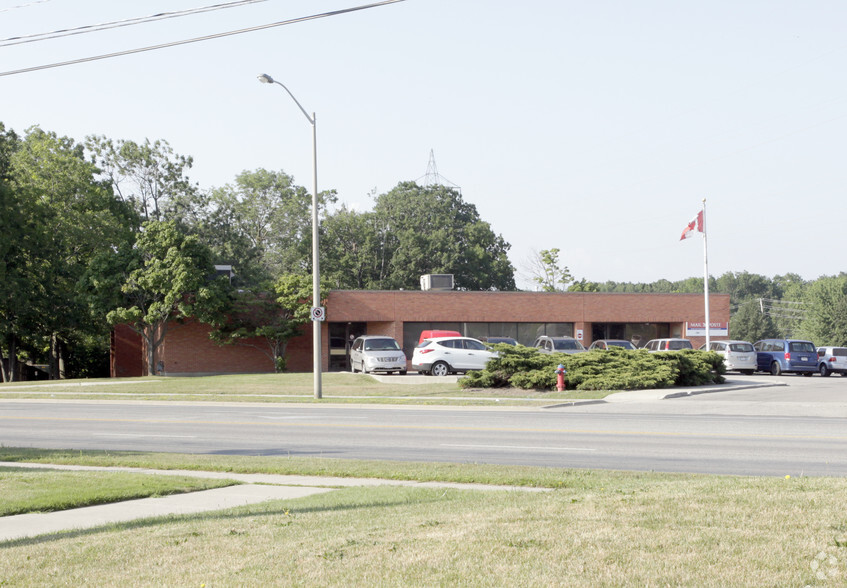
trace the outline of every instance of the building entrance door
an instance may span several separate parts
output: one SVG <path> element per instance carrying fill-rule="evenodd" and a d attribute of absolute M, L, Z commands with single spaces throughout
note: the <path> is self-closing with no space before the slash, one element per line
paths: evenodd
<path fill-rule="evenodd" d="M 330 322 L 329 325 L 330 344 L 329 349 L 330 356 L 329 371 L 350 371 L 350 367 L 349 356 L 350 346 L 356 337 L 366 334 L 366 322 Z"/>

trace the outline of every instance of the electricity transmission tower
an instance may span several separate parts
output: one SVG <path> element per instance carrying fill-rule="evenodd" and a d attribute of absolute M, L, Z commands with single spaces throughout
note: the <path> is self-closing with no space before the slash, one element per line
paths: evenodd
<path fill-rule="evenodd" d="M 436 164 L 434 154 L 434 150 L 431 149 L 427 169 L 425 175 L 415 181 L 426 187 L 438 185 L 453 188 L 457 190 L 461 195 L 461 187 L 439 174 Z"/>

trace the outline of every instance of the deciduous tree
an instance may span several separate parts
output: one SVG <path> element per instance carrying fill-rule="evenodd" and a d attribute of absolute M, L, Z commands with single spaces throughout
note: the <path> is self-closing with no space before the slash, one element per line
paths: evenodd
<path fill-rule="evenodd" d="M 422 187 L 413 182 L 402 182 L 390 191 L 377 197 L 373 212 L 358 214 L 346 209 L 326 221 L 324 240 L 326 250 L 337 253 L 345 251 L 358 253 L 344 257 L 351 265 L 345 268 L 337 258 L 322 257 L 322 264 L 326 263 L 336 287 L 354 287 L 359 284 L 378 289 L 413 289 L 419 287 L 421 275 L 433 273 L 453 274 L 456 288 L 471 290 L 515 290 L 514 270 L 507 256 L 509 245 L 503 238 L 492 231 L 491 226 L 480 218 L 475 206 L 464 201 L 458 190 L 437 185 Z M 358 228 L 365 234 L 350 234 Z M 343 286 L 346 274 L 352 278 Z"/>
<path fill-rule="evenodd" d="M 186 174 L 193 164 L 193 157 L 175 154 L 167 141 L 161 140 L 151 142 L 148 138 L 142 143 L 126 140 L 113 140 L 104 136 L 92 136 L 87 138 L 86 145 L 94 161 L 112 187 L 120 200 L 129 204 L 138 214 L 142 222 L 153 220 L 180 220 L 188 225 L 197 206 L 198 190 Z"/>
<path fill-rule="evenodd" d="M 553 248 L 548 250 L 534 251 L 527 264 L 528 271 L 533 282 L 537 283 L 542 292 L 565 292 L 573 279 L 568 268 L 559 260 L 560 248 Z"/>
<path fill-rule="evenodd" d="M 242 284 L 253 287 L 288 273 L 307 273 L 311 271 L 312 195 L 304 188 L 295 184 L 293 178 L 281 171 L 260 170 L 245 171 L 236 176 L 234 184 L 215 189 L 211 192 L 209 206 L 200 228 L 193 227 L 209 243 L 219 260 L 235 265 Z M 335 201 L 335 191 L 320 192 L 318 200 L 319 216 L 323 216 L 327 206 Z"/>
<path fill-rule="evenodd" d="M 126 278 L 121 287 L 124 304 L 108 313 L 107 318 L 111 324 L 126 323 L 144 339 L 147 351 L 146 361 L 148 374 L 155 374 L 158 350 L 172 322 L 192 318 L 214 325 L 221 320 L 227 304 L 225 278 L 216 278 L 210 250 L 196 236 L 187 234 L 175 221 L 149 221 L 144 224 L 133 249 L 124 257 L 127 269 Z"/>
<path fill-rule="evenodd" d="M 806 290 L 804 300 L 805 317 L 801 324 L 800 335 L 813 341 L 820 346 L 847 346 L 847 274 L 843 273 L 837 276 L 824 276 L 809 284 Z"/>
<path fill-rule="evenodd" d="M 15 289 L 15 297 L 9 298 L 3 314 L 14 318 L 6 321 L 16 345 L 24 342 L 37 361 L 44 350 L 48 350 L 51 377 L 63 377 L 66 342 L 72 339 L 82 341 L 107 332 L 105 320 L 91 314 L 86 294 L 80 283 L 94 255 L 117 245 L 128 235 L 130 213 L 113 198 L 110 188 L 96 179 L 97 170 L 85 157 L 83 147 L 71 139 L 33 127 L 18 141 L 8 160 L 6 190 L 13 202 L 13 209 L 3 217 L 12 221 L 1 239 L 9 239 L 12 246 L 4 252 L 5 265 L 10 274 L 7 284 Z M 25 304 L 14 304 L 15 299 L 24 300 Z"/>

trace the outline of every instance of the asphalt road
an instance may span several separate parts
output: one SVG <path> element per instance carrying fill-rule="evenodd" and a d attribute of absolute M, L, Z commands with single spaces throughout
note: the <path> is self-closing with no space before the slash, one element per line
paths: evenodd
<path fill-rule="evenodd" d="M 787 386 L 721 392 L 674 399 L 596 404 L 550 409 L 478 408 L 289 404 L 235 404 L 0 400 L 0 443 L 6 446 L 53 448 L 131 450 L 221 454 L 314 456 L 359 459 L 505 464 L 648 471 L 785 476 L 847 476 L 847 378 L 752 376 L 743 381 L 785 382 Z"/>

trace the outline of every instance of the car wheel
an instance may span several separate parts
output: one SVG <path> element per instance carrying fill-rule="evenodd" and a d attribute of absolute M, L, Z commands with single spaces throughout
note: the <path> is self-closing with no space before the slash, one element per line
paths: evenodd
<path fill-rule="evenodd" d="M 813 374 L 813 372 L 804 372 L 803 375 L 805 377 L 811 377 Z"/>
<path fill-rule="evenodd" d="M 830 376 L 831 375 L 831 371 L 827 368 L 826 364 L 821 363 L 820 366 L 819 372 L 821 376 L 826 377 Z"/>
<path fill-rule="evenodd" d="M 432 365 L 431 374 L 435 376 L 439 376 L 439 377 L 448 375 L 449 371 L 449 367 L 448 364 L 442 361 L 439 361 Z"/>
<path fill-rule="evenodd" d="M 399 372 L 398 371 L 399 375 L 404 376 L 408 373 L 407 372 L 406 370 L 403 370 Z"/>
<path fill-rule="evenodd" d="M 742 370 L 742 373 L 746 375 L 752 375 L 754 374 L 754 370 Z"/>
<path fill-rule="evenodd" d="M 782 374 L 782 370 L 780 365 L 778 362 L 774 361 L 771 365 L 771 374 L 775 376 L 779 376 Z"/>

